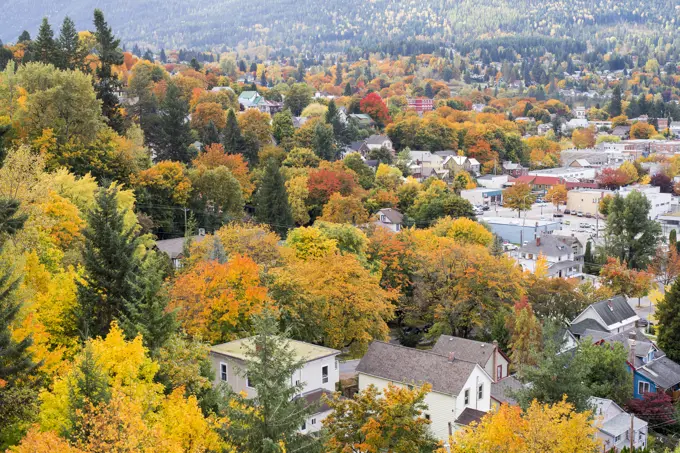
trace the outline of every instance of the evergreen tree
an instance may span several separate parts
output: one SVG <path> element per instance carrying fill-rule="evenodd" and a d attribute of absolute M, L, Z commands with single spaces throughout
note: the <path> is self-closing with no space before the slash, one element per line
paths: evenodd
<path fill-rule="evenodd" d="M 144 54 L 142 59 L 153 63 L 154 61 L 154 57 L 152 52 L 148 49 L 147 49 Z"/>
<path fill-rule="evenodd" d="M 20 34 L 20 35 L 17 40 L 17 43 L 26 43 L 31 42 L 31 37 L 29 32 L 25 30 Z"/>
<path fill-rule="evenodd" d="M 669 234 L 669 240 L 668 244 L 669 248 L 677 245 L 677 233 L 675 229 L 672 229 Z"/>
<path fill-rule="evenodd" d="M 204 148 L 212 144 L 216 143 L 220 143 L 220 136 L 219 131 L 211 119 L 203 132 L 202 140 L 202 144 Z"/>
<path fill-rule="evenodd" d="M 285 336 L 279 333 L 277 318 L 270 312 L 265 312 L 255 323 L 256 334 L 250 341 L 245 343 L 246 367 L 242 374 L 256 390 L 256 397 L 246 398 L 239 394 L 231 394 L 231 403 L 226 406 L 226 415 L 230 422 L 225 429 L 225 435 L 229 444 L 234 445 L 237 451 L 252 453 L 308 452 L 317 450 L 319 441 L 317 437 L 299 432 L 302 425 L 315 408 L 308 406 L 304 398 L 297 398 L 304 385 L 300 382 L 292 384 L 290 378 L 302 368 L 303 363 L 292 348 Z"/>
<path fill-rule="evenodd" d="M 58 66 L 62 69 L 74 70 L 82 67 L 87 56 L 86 50 L 80 48 L 79 36 L 74 23 L 67 15 L 62 24 L 59 37 L 57 41 L 59 57 Z"/>
<path fill-rule="evenodd" d="M 432 99 L 434 96 L 432 85 L 428 82 L 425 86 L 424 92 L 425 96 L 426 97 Z"/>
<path fill-rule="evenodd" d="M 246 65 L 245 61 L 241 59 L 239 62 L 239 71 L 244 72 L 246 72 Z"/>
<path fill-rule="evenodd" d="M 612 96 L 608 111 L 611 117 L 621 116 L 622 112 L 621 87 L 617 84 L 614 88 L 612 92 Z"/>
<path fill-rule="evenodd" d="M 222 140 L 223 145 L 226 152 L 232 154 L 240 154 L 243 150 L 243 138 L 241 134 L 240 126 L 238 124 L 234 110 L 230 109 L 227 115 L 227 119 Z"/>
<path fill-rule="evenodd" d="M 167 57 L 164 49 L 161 49 L 160 54 L 160 60 L 163 64 L 167 63 Z"/>
<path fill-rule="evenodd" d="M 658 345 L 672 361 L 680 361 L 680 279 L 676 279 L 671 288 L 665 295 L 664 299 L 658 303 L 655 316 L 658 320 Z"/>
<path fill-rule="evenodd" d="M 594 274 L 598 273 L 597 268 L 595 265 L 594 258 L 592 251 L 592 245 L 591 241 L 587 241 L 584 257 L 584 272 L 587 274 Z"/>
<path fill-rule="evenodd" d="M 349 82 L 347 82 L 347 83 L 345 86 L 343 95 L 346 96 L 352 96 L 353 92 L 352 93 L 352 88 Z"/>
<path fill-rule="evenodd" d="M 299 83 L 304 81 L 304 78 L 306 73 L 304 64 L 302 60 L 300 60 L 296 73 L 296 81 Z"/>
<path fill-rule="evenodd" d="M 36 382 L 32 379 L 28 379 L 37 366 L 28 349 L 32 345 L 32 340 L 30 336 L 18 341 L 14 339 L 11 328 L 20 310 L 20 305 L 13 296 L 14 291 L 20 283 L 20 279 L 14 279 L 12 269 L 5 268 L 0 274 L 0 448 L 5 448 L 7 443 L 20 440 L 12 438 L 20 434 L 19 425 L 30 417 L 35 409 L 37 398 Z M 19 204 L 16 200 L 6 199 L 0 199 L 0 252 L 5 241 L 22 228 L 27 216 L 18 214 Z"/>
<path fill-rule="evenodd" d="M 199 71 L 200 71 L 201 67 L 196 58 L 192 58 L 190 64 L 190 65 L 194 70 Z"/>
<path fill-rule="evenodd" d="M 97 94 L 97 98 L 102 101 L 102 113 L 108 120 L 109 126 L 120 133 L 124 132 L 124 121 L 120 109 L 119 101 L 116 91 L 120 88 L 121 84 L 117 77 L 113 74 L 112 67 L 116 65 L 121 65 L 124 60 L 123 55 L 119 48 L 120 40 L 115 38 L 110 27 L 105 20 L 101 10 L 95 8 L 94 15 L 95 35 L 99 60 L 99 64 L 96 71 L 96 76 L 95 89 Z"/>
<path fill-rule="evenodd" d="M 345 144 L 349 142 L 348 137 L 347 128 L 345 124 L 342 120 L 340 116 L 339 110 L 337 108 L 334 100 L 331 100 L 328 106 L 328 109 L 325 116 L 325 121 L 332 126 L 335 139 L 337 143 Z"/>
<path fill-rule="evenodd" d="M 100 336 L 104 337 L 108 333 L 112 321 L 117 320 L 121 321 L 121 326 L 130 331 L 130 326 L 134 324 L 137 313 L 135 305 L 143 298 L 142 277 L 141 273 L 142 265 L 137 250 L 139 243 L 132 228 L 127 228 L 124 223 L 124 212 L 118 211 L 117 188 L 107 189 L 101 188 L 96 197 L 96 206 L 88 216 L 88 226 L 84 232 L 84 244 L 83 261 L 85 273 L 84 282 L 78 282 L 78 306 L 75 313 L 81 335 L 85 339 Z"/>
<path fill-rule="evenodd" d="M 336 145 L 332 126 L 321 122 L 318 122 L 315 127 L 312 139 L 312 147 L 315 154 L 324 160 L 332 161 L 337 158 L 337 147 Z"/>
<path fill-rule="evenodd" d="M 0 125 L 0 167 L 3 165 L 7 152 L 5 144 L 5 136 L 10 132 L 11 128 L 11 124 L 4 125 Z"/>
<path fill-rule="evenodd" d="M 342 85 L 343 80 L 342 69 L 343 71 L 342 64 L 339 60 L 336 64 L 336 71 L 335 78 L 336 78 L 335 82 L 336 86 L 338 86 Z"/>
<path fill-rule="evenodd" d="M 58 54 L 53 31 L 46 17 L 44 17 L 38 32 L 38 36 L 32 45 L 32 52 L 34 60 L 47 64 L 53 64 L 58 66 Z"/>
<path fill-rule="evenodd" d="M 289 204 L 284 180 L 279 168 L 278 164 L 275 159 L 269 159 L 266 163 L 263 177 L 259 187 L 254 197 L 255 205 L 255 213 L 257 220 L 269 226 L 282 237 L 286 236 L 288 229 L 294 227 L 294 223 Z"/>
<path fill-rule="evenodd" d="M 141 50 L 136 42 L 133 46 L 132 53 L 134 56 L 141 57 Z"/>
<path fill-rule="evenodd" d="M 188 103 L 181 98 L 181 90 L 173 83 L 169 83 L 165 97 L 160 107 L 160 112 L 155 125 L 148 133 L 148 140 L 155 152 L 157 161 L 168 160 L 190 163 L 195 156 L 189 146 L 193 141 L 189 123 L 187 119 L 189 112 Z"/>

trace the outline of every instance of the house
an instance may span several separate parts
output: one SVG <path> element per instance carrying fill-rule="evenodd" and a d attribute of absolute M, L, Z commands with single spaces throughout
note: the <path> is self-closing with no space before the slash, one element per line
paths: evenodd
<path fill-rule="evenodd" d="M 562 130 L 565 132 L 570 131 L 581 128 L 588 128 L 589 124 L 588 125 L 588 120 L 584 118 L 578 119 L 579 118 L 575 118 L 570 120 L 562 125 Z"/>
<path fill-rule="evenodd" d="M 385 148 L 393 153 L 394 153 L 392 141 L 387 136 L 379 135 L 372 135 L 364 141 L 363 145 L 360 149 L 363 156 L 367 155 L 370 151 Z"/>
<path fill-rule="evenodd" d="M 474 175 L 479 174 L 481 166 L 479 162 L 476 159 L 458 155 L 448 155 L 444 160 L 442 164 L 443 166 L 451 171 L 451 173 L 455 174 L 461 171 L 465 171 Z"/>
<path fill-rule="evenodd" d="M 640 367 L 633 367 L 628 364 L 633 373 L 634 398 L 642 399 L 645 393 L 663 392 L 668 394 L 674 402 L 680 400 L 680 365 L 675 362 L 664 355 L 652 359 Z"/>
<path fill-rule="evenodd" d="M 511 375 L 499 380 L 492 382 L 491 391 L 491 406 L 493 410 L 503 404 L 514 405 L 518 404 L 513 396 L 513 392 L 516 392 L 524 387 L 523 385 L 515 376 Z"/>
<path fill-rule="evenodd" d="M 626 412 L 612 400 L 600 398 L 590 397 L 589 402 L 593 409 L 594 423 L 598 430 L 597 437 L 602 440 L 604 451 L 612 452 L 616 452 L 620 451 L 624 448 L 630 448 L 632 434 L 633 446 L 636 449 L 644 449 L 647 445 L 648 423 Z M 631 422 L 632 421 L 633 430 L 631 434 Z"/>
<path fill-rule="evenodd" d="M 552 124 L 548 123 L 543 123 L 545 124 L 539 124 L 537 127 L 537 131 L 538 135 L 546 135 L 549 131 L 553 129 L 553 128 Z"/>
<path fill-rule="evenodd" d="M 423 180 L 431 176 L 435 176 L 446 173 L 448 176 L 449 170 L 445 170 L 443 166 L 443 159 L 441 156 L 434 154 L 429 151 L 410 151 L 410 159 L 409 166 L 412 176 L 417 179 Z"/>
<path fill-rule="evenodd" d="M 523 183 L 527 184 L 531 187 L 532 191 L 537 191 L 546 192 L 555 185 L 564 184 L 565 181 L 561 177 L 549 176 L 526 175 L 515 178 L 515 184 Z"/>
<path fill-rule="evenodd" d="M 515 244 L 521 244 L 525 241 L 532 241 L 542 233 L 552 232 L 561 228 L 560 222 L 552 220 L 532 220 L 504 217 L 489 217 L 485 216 L 483 220 L 488 225 L 493 233 L 505 241 Z"/>
<path fill-rule="evenodd" d="M 339 381 L 339 369 L 337 357 L 341 352 L 336 350 L 300 341 L 288 340 L 296 360 L 304 362 L 303 366 L 291 376 L 291 386 L 300 383 L 304 386 L 297 398 L 304 398 L 308 403 L 316 408 L 314 413 L 309 416 L 300 430 L 305 433 L 318 431 L 321 427 L 323 419 L 330 414 L 330 408 L 324 404 L 320 404 L 324 395 L 330 396 L 336 389 L 336 385 Z M 250 337 L 210 347 L 209 355 L 212 367 L 215 371 L 215 385 L 228 385 L 233 392 L 244 392 L 249 399 L 257 395 L 256 390 L 252 387 L 246 372 L 247 351 L 253 347 L 253 338 Z"/>
<path fill-rule="evenodd" d="M 181 262 L 184 257 L 184 249 L 186 238 L 184 237 L 170 239 L 158 240 L 155 243 L 155 249 L 166 254 L 169 258 L 174 269 L 179 269 L 183 266 Z M 191 242 L 198 243 L 205 239 L 205 229 L 199 229 L 199 234 L 192 237 Z"/>
<path fill-rule="evenodd" d="M 375 123 L 369 115 L 365 114 L 350 114 L 349 116 L 350 120 L 356 122 L 356 124 L 360 127 L 370 127 L 374 125 Z"/>
<path fill-rule="evenodd" d="M 504 161 L 502 165 L 502 169 L 504 174 L 506 174 L 515 178 L 526 175 L 528 173 L 528 169 L 524 167 L 519 163 L 514 163 L 510 161 Z"/>
<path fill-rule="evenodd" d="M 517 250 L 513 252 L 513 256 L 519 263 L 522 269 L 532 272 L 536 271 L 537 263 L 540 257 L 544 258 L 548 267 L 547 271 L 549 277 L 562 278 L 573 278 L 580 277 L 582 273 L 583 262 L 582 255 L 579 254 L 580 248 L 578 240 L 570 237 L 566 237 L 554 236 L 550 234 L 541 234 L 533 240 L 524 242 Z"/>
<path fill-rule="evenodd" d="M 596 169 L 588 167 L 561 167 L 546 169 L 529 171 L 527 175 L 540 176 L 555 177 L 563 179 L 588 180 L 594 180 L 596 175 Z"/>
<path fill-rule="evenodd" d="M 612 131 L 611 135 L 618 137 L 622 139 L 627 139 L 629 136 L 631 127 L 629 126 L 616 126 Z"/>
<path fill-rule="evenodd" d="M 378 220 L 374 223 L 381 227 L 386 228 L 394 232 L 400 232 L 403 222 L 403 215 L 398 210 L 390 208 L 384 208 L 377 211 Z"/>
<path fill-rule="evenodd" d="M 497 382 L 507 377 L 509 373 L 508 368 L 511 360 L 498 348 L 498 344 L 495 340 L 492 344 L 463 338 L 446 335 L 441 335 L 433 347 L 431 351 L 440 355 L 449 356 L 452 352 L 457 359 L 479 364 L 487 373 L 491 377 L 493 382 Z"/>
<path fill-rule="evenodd" d="M 418 386 L 428 382 L 432 387 L 431 392 L 426 395 L 424 401 L 428 407 L 425 417 L 431 421 L 430 430 L 436 438 L 448 443 L 449 437 L 462 425 L 468 423 L 472 418 L 490 410 L 491 402 L 490 392 L 492 380 L 488 373 L 477 362 L 467 361 L 457 358 L 455 353 L 444 355 L 429 351 L 420 350 L 382 342 L 374 341 L 369 347 L 367 352 L 357 366 L 358 386 L 360 391 L 372 385 L 383 391 L 390 384 L 401 386 Z"/>
<path fill-rule="evenodd" d="M 570 324 L 570 330 L 578 340 L 581 338 L 587 329 L 597 331 L 606 332 L 611 334 L 628 331 L 634 329 L 640 318 L 629 304 L 624 296 L 617 296 L 613 298 L 600 301 L 590 305 L 579 314 Z"/>
<path fill-rule="evenodd" d="M 584 214 L 589 214 L 596 217 L 599 213 L 599 203 L 604 197 L 615 194 L 612 191 L 596 189 L 575 189 L 567 192 L 567 201 L 566 208 L 573 212 L 581 212 Z"/>
<path fill-rule="evenodd" d="M 240 105 L 242 110 L 254 107 L 258 101 L 261 97 L 257 91 L 242 91 L 238 98 L 238 101 Z"/>
<path fill-rule="evenodd" d="M 242 110 L 253 108 L 256 108 L 262 112 L 272 115 L 283 110 L 283 103 L 271 101 L 267 100 L 256 91 L 243 91 L 238 97 L 239 104 Z"/>
<path fill-rule="evenodd" d="M 509 180 L 509 175 L 495 175 L 489 174 L 477 178 L 477 182 L 478 186 L 490 189 L 502 189 L 508 184 Z"/>

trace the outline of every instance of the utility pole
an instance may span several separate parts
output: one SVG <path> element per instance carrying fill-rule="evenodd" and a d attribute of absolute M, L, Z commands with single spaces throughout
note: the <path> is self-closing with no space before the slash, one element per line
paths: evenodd
<path fill-rule="evenodd" d="M 630 451 L 633 452 L 634 450 L 634 415 L 630 413 Z"/>
<path fill-rule="evenodd" d="M 183 208 L 184 214 L 184 226 L 185 232 L 184 231 L 185 238 L 187 235 L 187 208 L 185 207 Z"/>

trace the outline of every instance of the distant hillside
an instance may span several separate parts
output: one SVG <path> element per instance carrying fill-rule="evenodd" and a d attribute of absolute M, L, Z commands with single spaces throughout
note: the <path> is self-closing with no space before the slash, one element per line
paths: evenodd
<path fill-rule="evenodd" d="M 385 43 L 401 43 L 405 41 L 434 43 L 521 34 L 551 35 L 555 37 L 569 36 L 584 41 L 591 38 L 605 39 L 611 36 L 623 37 L 628 34 L 677 37 L 680 8 L 676 0 L 417 0 L 220 0 L 212 1 L 178 0 L 0 0 L 0 39 L 11 43 L 25 28 L 34 36 L 42 16 L 47 16 L 55 29 L 66 14 L 72 16 L 80 30 L 90 28 L 93 8 L 101 8 L 117 34 L 126 42 L 157 48 L 202 48 L 243 44 L 267 44 L 275 48 L 286 48 L 324 50 L 342 50 L 355 45 L 369 50 Z"/>

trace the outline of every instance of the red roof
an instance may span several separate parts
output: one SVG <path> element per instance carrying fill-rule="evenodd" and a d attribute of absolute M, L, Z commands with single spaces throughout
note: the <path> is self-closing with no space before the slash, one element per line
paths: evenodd
<path fill-rule="evenodd" d="M 597 183 L 587 182 L 582 182 L 578 181 L 580 182 L 566 182 L 566 188 L 569 190 L 577 188 L 597 189 L 601 186 Z"/>

